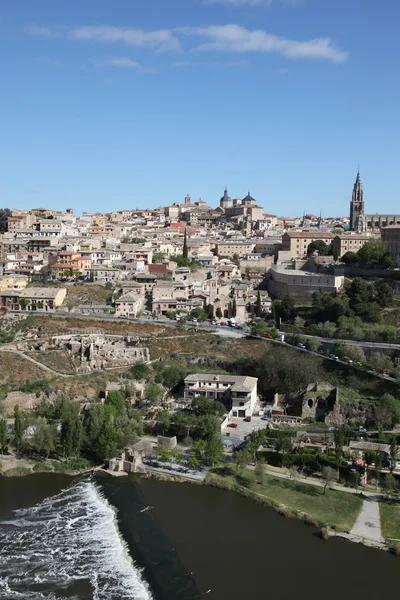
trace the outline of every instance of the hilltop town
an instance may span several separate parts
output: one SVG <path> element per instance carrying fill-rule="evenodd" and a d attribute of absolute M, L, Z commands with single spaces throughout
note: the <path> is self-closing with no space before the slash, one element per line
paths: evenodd
<path fill-rule="evenodd" d="M 79 469 L 106 463 L 108 473 L 122 475 L 132 471 L 161 473 L 208 481 L 218 486 L 242 483 L 245 474 L 255 489 L 267 474 L 296 479 L 307 474 L 323 487 L 335 481 L 352 488 L 385 489 L 397 494 L 400 457 L 397 446 L 400 417 L 400 270 L 400 215 L 366 215 L 363 186 L 358 172 L 351 197 L 349 216 L 304 215 L 292 218 L 266 214 L 250 192 L 243 198 L 231 198 L 226 188 L 215 209 L 201 199 L 193 202 L 190 196 L 165 207 L 77 215 L 72 207 L 63 212 L 45 208 L 0 210 L 0 363 L 0 444 L 2 471 Z M 352 516 L 326 515 L 320 505 L 314 507 L 317 522 L 351 532 L 361 503 L 354 502 Z M 379 533 L 376 544 L 391 536 Z"/>

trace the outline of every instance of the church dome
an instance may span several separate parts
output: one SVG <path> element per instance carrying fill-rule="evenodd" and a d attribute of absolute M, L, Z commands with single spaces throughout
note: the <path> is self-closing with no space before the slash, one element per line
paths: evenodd
<path fill-rule="evenodd" d="M 256 203 L 256 200 L 251 196 L 250 191 L 250 189 L 246 197 L 244 199 L 243 197 L 242 203 Z"/>
<path fill-rule="evenodd" d="M 225 188 L 223 197 L 221 197 L 220 202 L 231 202 L 231 199 L 229 195 L 228 196 L 228 192 L 227 188 Z"/>

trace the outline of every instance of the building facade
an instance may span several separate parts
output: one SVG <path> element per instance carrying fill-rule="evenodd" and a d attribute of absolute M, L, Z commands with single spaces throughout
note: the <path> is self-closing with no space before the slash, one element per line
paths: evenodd
<path fill-rule="evenodd" d="M 192 374 L 185 378 L 184 398 L 187 402 L 201 396 L 227 404 L 227 408 L 232 410 L 232 417 L 247 417 L 253 415 L 257 401 L 257 387 L 258 379 L 253 377 L 224 375 L 202 374 Z"/>

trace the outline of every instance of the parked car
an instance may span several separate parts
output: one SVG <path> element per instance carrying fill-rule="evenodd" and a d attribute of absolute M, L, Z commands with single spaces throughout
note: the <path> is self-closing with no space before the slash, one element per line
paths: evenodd
<path fill-rule="evenodd" d="M 228 423 L 227 427 L 233 428 L 237 428 L 237 423 L 235 423 L 231 422 L 233 423 Z"/>
<path fill-rule="evenodd" d="M 318 351 L 317 351 L 320 355 L 324 355 L 324 351 L 322 349 L 318 349 Z"/>
<path fill-rule="evenodd" d="M 227 325 L 226 322 L 221 322 L 220 325 L 222 326 L 226 326 Z"/>
<path fill-rule="evenodd" d="M 267 332 L 264 332 L 262 335 L 263 338 L 271 339 L 271 334 Z"/>
<path fill-rule="evenodd" d="M 388 375 L 388 371 L 384 369 L 380 369 L 379 372 L 380 374 L 384 375 Z"/>
<path fill-rule="evenodd" d="M 2 311 L 8 311 L 8 308 L 5 306 L 1 306 L 0 309 Z"/>
<path fill-rule="evenodd" d="M 121 319 L 128 319 L 128 316 L 126 315 L 119 315 L 118 318 Z"/>
<path fill-rule="evenodd" d="M 193 317 L 192 320 L 193 323 L 197 323 L 198 321 L 198 319 Z"/>
<path fill-rule="evenodd" d="M 245 422 L 251 422 L 251 416 L 246 416 L 244 419 Z"/>
<path fill-rule="evenodd" d="M 269 419 L 268 415 L 264 414 L 262 418 L 262 420 L 266 421 L 269 420 Z"/>
<path fill-rule="evenodd" d="M 300 343 L 296 344 L 297 347 L 301 349 L 306 349 L 306 346 L 304 345 L 305 344 Z"/>
<path fill-rule="evenodd" d="M 365 434 L 366 433 L 366 429 L 364 427 L 360 426 L 358 431 L 360 432 L 358 433 L 362 433 Z"/>
<path fill-rule="evenodd" d="M 337 360 L 338 358 L 337 356 L 331 353 L 329 356 L 329 358 L 331 358 L 333 360 Z"/>

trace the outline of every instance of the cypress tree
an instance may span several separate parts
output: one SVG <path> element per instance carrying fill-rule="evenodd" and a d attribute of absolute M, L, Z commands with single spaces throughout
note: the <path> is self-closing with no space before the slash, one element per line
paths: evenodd
<path fill-rule="evenodd" d="M 232 308 L 232 317 L 236 317 L 237 311 L 237 309 L 236 298 L 233 299 Z"/>
<path fill-rule="evenodd" d="M 14 408 L 14 443 L 17 450 L 17 451 L 21 448 L 22 439 L 23 427 L 21 414 L 18 406 L 17 404 Z"/>
<path fill-rule="evenodd" d="M 187 259 L 188 257 L 187 237 L 187 231 L 185 227 L 185 230 L 184 239 L 182 255 L 184 259 Z"/>
<path fill-rule="evenodd" d="M 261 303 L 260 290 L 258 290 L 255 311 L 256 316 L 259 317 L 261 316 Z"/>

